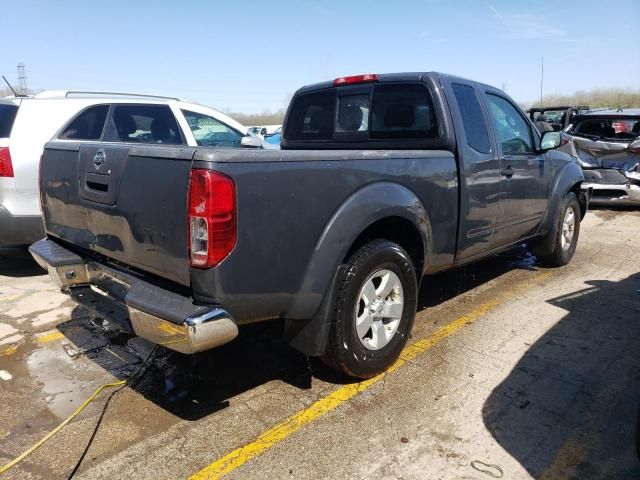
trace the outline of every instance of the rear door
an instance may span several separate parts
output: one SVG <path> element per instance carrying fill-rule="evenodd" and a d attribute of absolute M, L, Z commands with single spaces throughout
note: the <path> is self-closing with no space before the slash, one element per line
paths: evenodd
<path fill-rule="evenodd" d="M 498 219 L 492 241 L 492 247 L 498 247 L 515 242 L 535 232 L 538 227 L 547 204 L 548 182 L 549 174 L 544 161 L 544 155 L 536 153 L 536 138 L 530 124 L 520 110 L 506 97 L 501 95 L 496 91 L 485 92 L 485 99 L 492 121 L 494 133 L 498 144 L 500 176 L 500 197 Z"/>
<path fill-rule="evenodd" d="M 444 78 L 443 82 L 448 98 L 452 100 L 451 108 L 457 109 L 457 115 L 453 115 L 458 143 L 458 153 L 461 165 L 462 194 L 460 212 L 460 224 L 456 260 L 464 259 L 489 250 L 498 214 L 500 190 L 500 179 L 499 160 L 494 139 L 489 133 L 489 119 L 481 105 L 478 92 L 474 86 Z"/>
<path fill-rule="evenodd" d="M 185 285 L 190 284 L 186 220 L 188 188 L 193 148 L 182 147 L 184 137 L 168 105 L 116 105 L 107 106 L 108 113 L 105 120 L 92 109 L 85 110 L 63 130 L 58 141 L 47 144 L 42 170 L 44 216 L 47 233 L 82 248 L 91 250 L 133 267 Z"/>

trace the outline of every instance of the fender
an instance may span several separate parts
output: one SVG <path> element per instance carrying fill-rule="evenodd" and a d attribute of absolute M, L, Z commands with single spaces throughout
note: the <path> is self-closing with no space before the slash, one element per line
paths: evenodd
<path fill-rule="evenodd" d="M 563 198 L 577 185 L 581 184 L 584 180 L 584 176 L 581 168 L 577 163 L 571 161 L 566 163 L 559 169 L 552 186 L 546 212 L 541 225 L 539 236 L 546 240 L 537 245 L 536 252 L 547 254 L 552 253 L 555 245 L 554 239 L 557 226 L 555 215 Z M 582 200 L 578 194 L 581 207 L 584 202 L 583 215 L 586 211 L 586 198 Z"/>
<path fill-rule="evenodd" d="M 295 348 L 309 355 L 318 355 L 324 351 L 328 330 L 328 323 L 331 313 L 330 309 L 337 281 L 336 274 L 350 248 L 361 233 L 377 221 L 390 217 L 401 217 L 411 222 L 420 234 L 424 248 L 424 259 L 430 258 L 430 248 L 431 228 L 427 212 L 415 194 L 404 186 L 390 182 L 378 182 L 366 186 L 356 191 L 342 203 L 327 223 L 316 245 L 312 256 L 308 264 L 301 287 L 295 301 L 285 316 L 288 320 L 285 335 Z"/>

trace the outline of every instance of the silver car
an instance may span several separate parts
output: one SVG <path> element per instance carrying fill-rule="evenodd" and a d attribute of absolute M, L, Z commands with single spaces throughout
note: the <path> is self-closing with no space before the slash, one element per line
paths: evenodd
<path fill-rule="evenodd" d="M 576 116 L 564 132 L 564 139 L 561 149 L 570 154 L 583 169 L 585 180 L 583 187 L 592 189 L 591 204 L 640 205 L 640 109 L 626 109 L 624 110 L 609 110 L 590 112 Z"/>

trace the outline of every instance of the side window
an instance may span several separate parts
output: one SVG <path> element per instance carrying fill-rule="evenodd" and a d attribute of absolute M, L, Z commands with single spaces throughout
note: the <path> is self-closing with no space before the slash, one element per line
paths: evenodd
<path fill-rule="evenodd" d="M 14 121 L 18 111 L 18 106 L 10 104 L 0 104 L 0 138 L 8 138 L 10 135 Z"/>
<path fill-rule="evenodd" d="M 98 105 L 89 108 L 77 115 L 67 126 L 57 138 L 63 139 L 84 140 L 100 140 L 107 115 L 109 109 L 109 105 Z"/>
<path fill-rule="evenodd" d="M 115 105 L 109 127 L 105 137 L 105 141 L 113 141 L 155 144 L 184 144 L 182 136 L 174 116 L 169 106 L 163 105 Z"/>
<path fill-rule="evenodd" d="M 293 107 L 287 125 L 286 135 L 289 140 L 328 140 L 332 138 L 334 129 L 335 107 L 336 99 L 335 92 L 331 92 L 307 94 L 299 96 Z"/>
<path fill-rule="evenodd" d="M 372 116 L 370 130 L 370 139 L 416 139 L 435 138 L 438 134 L 438 127 L 432 102 L 425 87 L 418 85 L 391 85 L 376 86 L 374 90 L 372 106 Z"/>
<path fill-rule="evenodd" d="M 182 110 L 196 141 L 198 146 L 239 146 L 243 135 L 239 132 L 222 123 L 213 117 L 192 111 Z"/>
<path fill-rule="evenodd" d="M 490 153 L 490 146 L 487 128 L 480 104 L 474 90 L 471 86 L 457 83 L 453 83 L 452 87 L 462 119 L 468 145 L 475 150 L 482 153 Z"/>
<path fill-rule="evenodd" d="M 497 137 L 502 149 L 503 154 L 507 155 L 520 154 L 528 154 L 534 152 L 533 143 L 529 126 L 517 109 L 507 100 L 499 96 L 491 94 L 486 94 L 489 107 L 494 123 Z"/>

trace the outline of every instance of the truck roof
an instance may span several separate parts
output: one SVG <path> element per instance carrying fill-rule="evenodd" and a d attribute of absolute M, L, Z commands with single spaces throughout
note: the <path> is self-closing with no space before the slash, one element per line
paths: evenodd
<path fill-rule="evenodd" d="M 428 72 L 414 72 L 392 73 L 379 74 L 377 81 L 379 83 L 390 82 L 414 82 L 421 81 L 425 78 L 443 78 L 458 79 L 464 82 L 492 89 L 495 89 L 495 87 L 472 80 L 457 76 L 433 71 Z M 295 93 L 299 94 L 326 89 L 334 87 L 334 79 L 305 86 L 304 86 Z"/>

